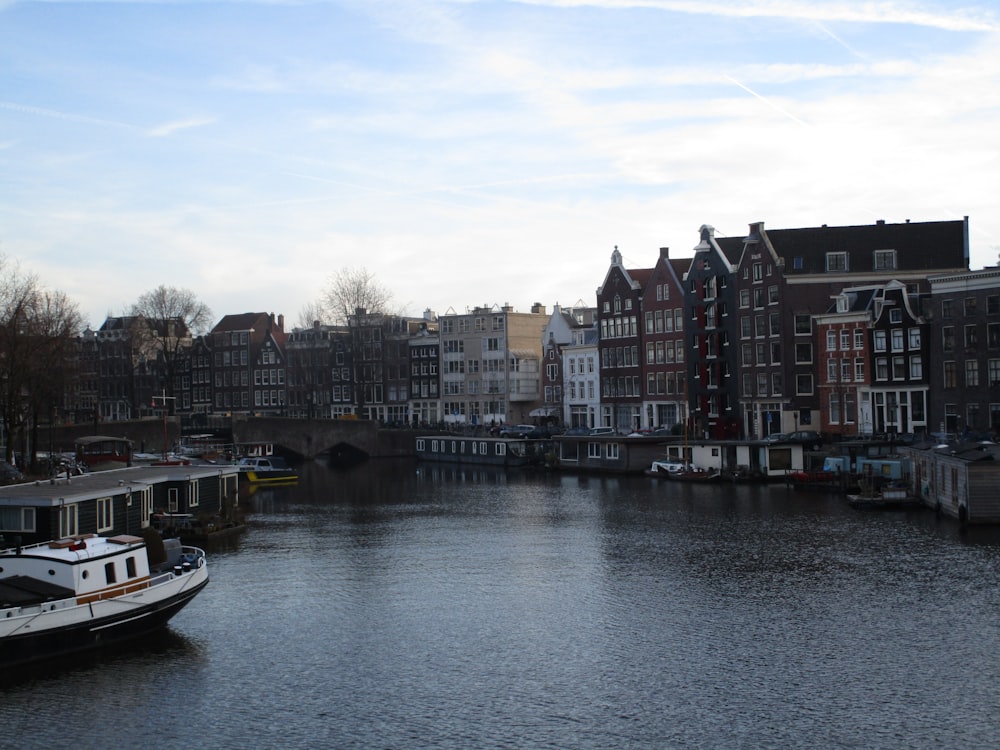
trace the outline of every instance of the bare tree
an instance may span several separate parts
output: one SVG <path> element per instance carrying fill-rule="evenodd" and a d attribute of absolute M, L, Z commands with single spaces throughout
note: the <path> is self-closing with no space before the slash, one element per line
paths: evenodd
<path fill-rule="evenodd" d="M 4 431 L 5 459 L 12 460 L 16 439 L 21 438 L 23 448 L 33 453 L 33 446 L 28 445 L 28 424 L 43 412 L 51 420 L 54 407 L 61 399 L 74 339 L 80 332 L 82 320 L 77 307 L 62 293 L 43 290 L 34 275 L 23 273 L 0 255 L 0 377 L 0 417 Z"/>
<path fill-rule="evenodd" d="M 352 317 L 359 314 L 376 315 L 387 315 L 392 314 L 389 309 L 392 299 L 392 294 L 378 282 L 375 276 L 366 269 L 345 268 L 330 277 L 327 288 L 322 296 L 322 306 L 332 322 L 339 325 L 349 325 Z"/>
<path fill-rule="evenodd" d="M 393 295 L 366 269 L 346 268 L 330 277 L 322 299 L 322 306 L 333 323 L 347 327 L 351 343 L 350 354 L 354 402 L 357 416 L 364 417 L 368 403 L 381 401 L 378 391 L 384 379 L 384 335 L 388 321 L 396 314 L 390 310 Z"/>
<path fill-rule="evenodd" d="M 161 285 L 155 289 L 141 295 L 129 310 L 129 315 L 143 320 L 146 324 L 133 327 L 133 333 L 142 340 L 135 343 L 140 350 L 149 350 L 160 359 L 163 369 L 163 386 L 173 397 L 179 365 L 183 358 L 184 348 L 190 346 L 192 338 L 207 332 L 212 323 L 212 310 L 190 290 Z"/>
<path fill-rule="evenodd" d="M 325 318 L 325 312 L 323 308 L 323 303 L 315 301 L 307 303 L 300 309 L 296 327 L 303 329 L 308 329 L 313 327 L 316 322 L 323 323 Z"/>

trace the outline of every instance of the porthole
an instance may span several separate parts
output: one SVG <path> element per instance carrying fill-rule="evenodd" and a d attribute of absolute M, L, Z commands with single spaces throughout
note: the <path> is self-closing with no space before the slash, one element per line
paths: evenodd
<path fill-rule="evenodd" d="M 85 579 L 89 577 L 89 570 L 86 570 L 86 569 L 82 571 L 82 578 Z"/>
<path fill-rule="evenodd" d="M 55 576 L 55 570 L 51 569 L 47 571 L 50 576 Z"/>

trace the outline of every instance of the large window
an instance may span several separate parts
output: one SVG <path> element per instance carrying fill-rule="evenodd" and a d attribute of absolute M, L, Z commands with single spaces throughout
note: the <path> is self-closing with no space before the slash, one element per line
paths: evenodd
<path fill-rule="evenodd" d="M 28 507 L 23 508 L 11 507 L 4 507 L 0 509 L 0 532 L 6 531 L 13 532 L 33 532 L 36 530 L 35 525 L 35 509 Z"/>

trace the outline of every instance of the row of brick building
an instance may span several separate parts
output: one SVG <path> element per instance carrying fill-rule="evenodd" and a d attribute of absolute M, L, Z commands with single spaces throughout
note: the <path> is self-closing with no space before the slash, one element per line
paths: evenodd
<path fill-rule="evenodd" d="M 719 237 L 704 225 L 691 257 L 674 258 L 662 247 L 652 268 L 626 268 L 617 247 L 593 305 L 557 306 L 550 312 L 540 303 L 525 313 L 497 305 L 412 317 L 374 315 L 361 310 L 343 327 L 319 324 L 286 332 L 283 317 L 267 313 L 228 314 L 204 337 L 176 333 L 180 355 L 170 369 L 135 333 L 150 322 L 116 317 L 80 337 L 78 375 L 64 405 L 68 418 L 110 420 L 151 416 L 165 407 L 196 424 L 236 412 L 330 419 L 354 414 L 388 423 L 549 423 L 570 427 L 609 426 L 621 431 L 684 427 L 706 437 L 738 438 L 806 428 L 834 434 L 1000 431 L 1000 268 L 969 271 L 968 218 L 955 221 L 768 230 L 758 222 L 743 237 Z"/>

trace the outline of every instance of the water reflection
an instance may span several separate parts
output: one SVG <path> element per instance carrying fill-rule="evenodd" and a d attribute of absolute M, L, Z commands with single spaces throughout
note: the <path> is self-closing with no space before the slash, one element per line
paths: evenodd
<path fill-rule="evenodd" d="M 64 716 L 85 737 L 127 719 L 130 743 L 161 744 L 164 737 L 195 746 L 476 747 L 979 747 L 994 742 L 1000 682 L 997 574 L 1000 570 L 1000 538 L 996 529 L 961 529 L 931 513 L 866 514 L 852 511 L 840 497 L 798 494 L 783 487 L 673 485 L 642 477 L 558 474 L 390 461 L 342 471 L 307 463 L 296 486 L 264 488 L 246 498 L 250 528 L 235 546 L 212 554 L 212 584 L 174 620 L 161 646 L 139 645 L 104 662 L 61 666 L 57 677 L 8 686 L 1 712 L 11 736 L 32 736 L 41 744 L 60 740 L 66 722 L 38 722 L 37 716 Z M 139 706 L 140 700 L 159 701 L 156 712 Z"/>

